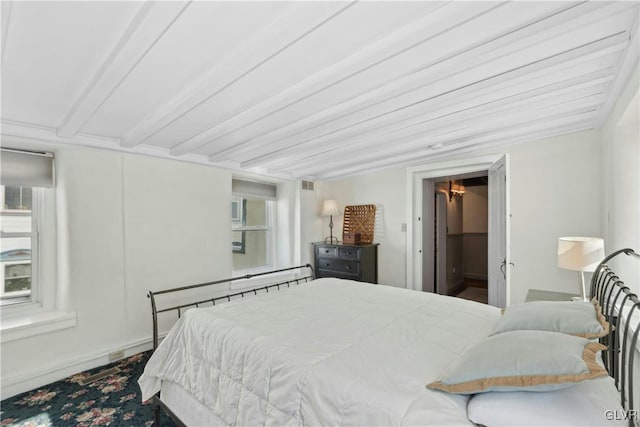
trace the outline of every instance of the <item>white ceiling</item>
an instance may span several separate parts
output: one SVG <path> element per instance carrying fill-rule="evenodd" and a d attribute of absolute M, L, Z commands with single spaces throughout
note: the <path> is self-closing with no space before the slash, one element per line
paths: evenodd
<path fill-rule="evenodd" d="M 459 153 L 600 127 L 638 59 L 638 2 L 162 2 L 44 2 L 2 1 L 2 134 L 157 155 L 279 177 L 333 179 L 392 166 L 414 164 Z"/>

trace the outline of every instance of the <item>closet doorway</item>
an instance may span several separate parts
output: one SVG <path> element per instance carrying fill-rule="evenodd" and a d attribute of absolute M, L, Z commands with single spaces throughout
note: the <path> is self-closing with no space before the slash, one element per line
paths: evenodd
<path fill-rule="evenodd" d="M 504 308 L 509 300 L 509 283 L 512 264 L 510 260 L 509 169 L 508 155 L 496 154 L 485 156 L 434 163 L 413 167 L 407 169 L 408 228 L 407 233 L 407 288 L 427 292 L 438 292 L 436 261 L 442 262 L 442 258 L 436 260 L 435 242 L 436 236 L 435 212 L 436 208 L 436 182 L 452 181 L 446 178 L 470 178 L 488 175 L 487 200 L 488 207 L 487 260 L 488 294 L 488 304 Z M 447 268 L 440 266 L 439 271 L 446 276 Z M 440 287 L 440 293 L 449 293 L 448 289 Z"/>
<path fill-rule="evenodd" d="M 475 173 L 431 179 L 434 185 L 434 269 L 434 291 L 440 294 L 468 299 L 483 303 L 488 303 L 488 170 Z"/>

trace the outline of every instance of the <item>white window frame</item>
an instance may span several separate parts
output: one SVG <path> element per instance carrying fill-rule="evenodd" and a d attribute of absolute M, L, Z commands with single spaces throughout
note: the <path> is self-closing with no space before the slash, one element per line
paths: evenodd
<path fill-rule="evenodd" d="M 35 187 L 32 202 L 33 209 L 38 213 L 32 215 L 32 231 L 35 241 L 32 240 L 32 292 L 30 301 L 5 305 L 0 310 L 2 336 L 0 338 L 0 342 L 6 341 L 9 335 L 11 340 L 31 335 L 28 330 L 15 333 L 6 331 L 16 328 L 22 330 L 29 329 L 29 325 L 36 327 L 41 316 L 46 316 L 46 323 L 51 323 L 51 331 L 75 325 L 75 313 L 73 321 L 62 324 L 53 324 L 55 316 L 61 315 L 57 306 L 56 296 L 58 291 L 57 268 L 57 256 L 55 206 L 55 189 Z M 4 207 L 4 192 L 2 191 L 1 202 Z M 66 317 L 70 313 L 64 313 Z"/>
<path fill-rule="evenodd" d="M 253 196 L 237 195 L 232 196 L 231 204 L 236 199 L 259 199 L 265 201 L 265 219 L 266 225 L 262 226 L 246 226 L 234 227 L 233 224 L 234 219 L 232 217 L 231 231 L 266 231 L 266 264 L 261 266 L 242 268 L 236 268 L 232 264 L 232 270 L 234 275 L 241 275 L 258 273 L 272 270 L 275 264 L 276 238 L 276 201 Z M 238 211 L 242 211 L 242 205 L 240 204 Z"/>
<path fill-rule="evenodd" d="M 44 171 L 37 165 L 30 166 L 28 160 L 20 172 L 35 171 L 35 177 L 18 177 L 2 172 L 3 185 L 19 185 L 33 188 L 32 206 L 36 213 L 32 213 L 32 231 L 36 240 L 32 245 L 32 290 L 31 301 L 2 306 L 0 310 L 0 344 L 74 327 L 77 322 L 77 313 L 69 310 L 67 300 L 59 299 L 59 295 L 64 293 L 59 287 L 59 278 L 56 206 L 56 188 L 54 184 L 53 161 Z M 4 191 L 2 191 L 1 201 L 0 209 L 4 208 Z M 15 151 L 2 148 L 4 162 L 7 152 Z M 62 269 L 66 274 L 67 270 L 63 264 Z M 46 157 L 54 157 L 50 152 Z M 62 288 L 65 288 L 66 283 L 62 283 Z M 20 162 L 25 163 L 24 158 Z M 19 182 L 24 178 L 25 182 Z"/>
<path fill-rule="evenodd" d="M 77 322 L 77 314 L 72 311 L 63 310 L 57 306 L 56 296 L 58 292 L 56 244 L 55 189 L 36 188 L 33 201 L 38 213 L 32 217 L 33 224 L 32 232 L 37 230 L 37 241 L 36 246 L 32 248 L 32 301 L 2 306 L 0 310 L 1 317 L 0 330 L 0 344 L 74 327 Z"/>
<path fill-rule="evenodd" d="M 41 213 L 40 206 L 43 202 L 42 192 L 42 188 L 32 187 L 32 208 L 30 212 L 31 218 L 31 232 L 2 232 L 1 237 L 6 238 L 30 237 L 31 241 L 31 292 L 29 298 L 2 306 L 3 315 L 6 312 L 12 313 L 17 312 L 29 311 L 42 307 L 42 302 L 39 277 L 40 277 L 40 239 Z M 0 192 L 1 211 L 3 216 L 19 216 L 24 215 L 25 211 L 13 209 L 5 209 L 5 186 L 3 185 Z M 3 281 L 0 293 L 4 296 L 4 288 L 5 284 Z M 2 277 L 6 281 L 3 270 Z M 14 264 L 21 264 L 25 262 L 17 262 Z M 3 269 L 7 266 L 4 263 Z"/>

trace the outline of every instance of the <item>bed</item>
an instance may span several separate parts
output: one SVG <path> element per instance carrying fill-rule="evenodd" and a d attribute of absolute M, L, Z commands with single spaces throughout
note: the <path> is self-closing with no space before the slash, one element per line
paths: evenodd
<path fill-rule="evenodd" d="M 580 387 L 545 393 L 513 392 L 493 393 L 499 400 L 482 401 L 472 394 L 455 394 L 427 388 L 426 384 L 438 381 L 447 370 L 493 333 L 503 317 L 499 309 L 475 302 L 434 294 L 333 278 L 313 279 L 311 265 L 280 270 L 276 274 L 299 272 L 295 277 L 253 289 L 163 308 L 157 306 L 157 297 L 229 282 L 225 280 L 150 293 L 154 323 L 154 352 L 139 382 L 144 400 L 149 399 L 181 425 L 423 425 L 452 426 L 476 425 L 481 420 L 483 425 L 543 424 L 537 416 L 529 417 L 508 408 L 518 408 L 518 401 L 542 399 L 537 405 L 545 407 L 565 394 L 570 403 L 580 389 L 578 404 L 593 406 L 591 399 L 598 399 L 603 408 L 613 411 L 602 418 L 603 424 L 632 425 L 636 420 L 633 387 L 638 324 L 625 320 L 636 318 L 639 302 L 606 265 L 611 256 L 604 260 L 592 282 L 592 295 L 600 295 L 603 311 L 617 333 L 600 339 L 608 348 L 599 362 L 618 377 L 585 381 Z M 177 311 L 179 319 L 158 346 L 158 314 Z M 488 422 L 474 415 L 495 412 L 497 406 L 501 416 Z M 630 249 L 613 253 L 638 256 Z M 562 419 L 551 412 L 551 421 Z"/>

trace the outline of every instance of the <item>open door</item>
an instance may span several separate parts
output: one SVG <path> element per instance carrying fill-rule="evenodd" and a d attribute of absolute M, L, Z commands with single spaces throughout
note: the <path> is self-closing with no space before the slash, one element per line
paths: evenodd
<path fill-rule="evenodd" d="M 435 273 L 434 259 L 435 257 L 435 250 L 434 246 L 435 234 L 433 223 L 435 205 L 434 196 L 435 188 L 434 181 L 426 179 L 422 181 L 422 198 L 423 202 L 422 211 L 422 261 L 422 284 L 421 289 L 425 292 L 436 292 L 436 287 L 434 279 Z"/>
<path fill-rule="evenodd" d="M 504 308 L 508 300 L 509 282 L 511 262 L 508 244 L 509 238 L 509 220 L 507 193 L 508 185 L 507 179 L 508 161 L 507 157 L 503 156 L 490 166 L 489 170 L 488 197 L 488 213 L 489 217 L 488 226 L 488 304 Z"/>
<path fill-rule="evenodd" d="M 435 226 L 436 232 L 435 245 L 436 257 L 435 255 L 436 275 L 436 292 L 444 295 L 448 295 L 447 276 L 447 200 L 445 194 L 438 192 L 435 196 L 435 204 L 436 202 L 435 213 L 436 217 Z"/>

